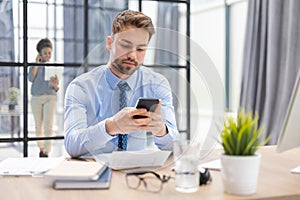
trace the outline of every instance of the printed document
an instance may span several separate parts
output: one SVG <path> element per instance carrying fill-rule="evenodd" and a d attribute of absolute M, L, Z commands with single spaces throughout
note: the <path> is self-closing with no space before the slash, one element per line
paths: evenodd
<path fill-rule="evenodd" d="M 38 175 L 58 166 L 65 158 L 61 157 L 53 158 L 38 158 L 25 157 L 21 158 L 8 158 L 0 162 L 0 175 Z"/>
<path fill-rule="evenodd" d="M 170 155 L 172 151 L 166 151 L 158 150 L 146 149 L 148 150 L 134 151 L 116 151 L 112 153 L 108 154 L 99 154 L 94 156 L 94 157 L 97 161 L 98 162 L 108 162 L 110 167 L 115 170 L 126 169 L 144 167 L 156 167 L 163 166 L 166 161 Z"/>
<path fill-rule="evenodd" d="M 45 69 L 45 80 L 50 80 L 50 77 L 57 75 L 59 77 L 61 77 L 61 73 L 62 69 L 61 67 L 56 67 L 46 66 Z"/>

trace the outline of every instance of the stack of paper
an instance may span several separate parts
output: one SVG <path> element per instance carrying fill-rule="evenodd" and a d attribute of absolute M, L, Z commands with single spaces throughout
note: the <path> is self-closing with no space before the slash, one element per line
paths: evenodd
<path fill-rule="evenodd" d="M 37 176 L 41 175 L 47 171 L 56 167 L 66 158 L 61 157 L 57 158 L 38 158 L 26 157 L 24 158 L 8 158 L 0 162 L 0 175 L 11 175 L 16 176 L 14 175 L 20 176 L 24 175 Z"/>
<path fill-rule="evenodd" d="M 82 189 L 109 188 L 111 175 L 111 169 L 107 167 L 106 163 L 92 162 L 80 161 L 76 161 L 70 160 L 72 161 L 64 160 L 58 167 L 51 170 L 45 173 L 43 177 L 54 179 L 54 183 L 53 187 L 56 189 Z"/>
<path fill-rule="evenodd" d="M 135 151 L 116 151 L 109 154 L 99 154 L 94 156 L 95 159 L 99 162 L 107 162 L 112 169 L 117 170 L 134 168 L 149 167 L 158 167 L 163 166 L 167 159 L 170 155 L 172 151 L 165 151 L 149 149 L 145 149 L 147 150 Z"/>

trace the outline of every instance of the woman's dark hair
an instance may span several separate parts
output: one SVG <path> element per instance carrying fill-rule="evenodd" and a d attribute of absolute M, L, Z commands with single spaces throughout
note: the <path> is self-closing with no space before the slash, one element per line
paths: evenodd
<path fill-rule="evenodd" d="M 36 47 L 37 50 L 40 54 L 42 50 L 43 49 L 47 47 L 51 48 L 52 50 L 52 45 L 51 41 L 47 38 L 43 38 L 45 39 L 41 39 L 38 43 Z"/>

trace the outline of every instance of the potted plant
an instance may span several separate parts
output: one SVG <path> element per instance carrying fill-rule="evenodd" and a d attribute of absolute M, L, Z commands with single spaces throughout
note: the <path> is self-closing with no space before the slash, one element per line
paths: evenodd
<path fill-rule="evenodd" d="M 9 110 L 14 110 L 16 105 L 18 105 L 18 101 L 20 93 L 20 89 L 15 87 L 12 87 L 8 89 L 8 93 L 9 105 Z"/>
<path fill-rule="evenodd" d="M 246 195 L 252 194 L 256 192 L 256 187 L 258 179 L 261 155 L 256 151 L 262 146 L 266 144 L 270 139 L 270 136 L 263 140 L 264 132 L 263 126 L 258 127 L 258 115 L 253 116 L 251 112 L 247 113 L 243 110 L 239 110 L 236 120 L 232 117 L 227 117 L 224 122 L 221 134 L 221 143 L 225 152 L 221 156 L 221 171 L 224 189 L 225 192 L 233 194 Z"/>

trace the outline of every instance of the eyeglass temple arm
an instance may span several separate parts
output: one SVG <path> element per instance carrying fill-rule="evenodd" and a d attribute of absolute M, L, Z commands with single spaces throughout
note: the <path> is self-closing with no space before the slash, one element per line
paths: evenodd
<path fill-rule="evenodd" d="M 163 175 L 162 178 L 160 178 L 162 182 L 168 182 L 172 177 L 171 176 Z"/>
<path fill-rule="evenodd" d="M 171 177 L 172 176 L 162 175 L 162 178 L 160 175 L 153 171 L 141 171 L 139 172 L 131 172 L 126 174 L 127 176 L 134 175 L 142 175 L 148 173 L 152 173 L 154 175 L 163 182 L 165 182 L 169 181 L 169 180 Z"/>

